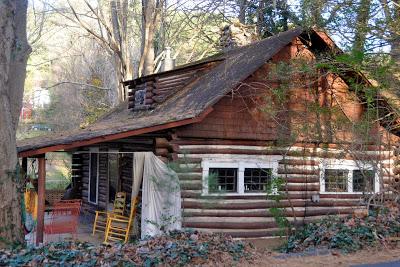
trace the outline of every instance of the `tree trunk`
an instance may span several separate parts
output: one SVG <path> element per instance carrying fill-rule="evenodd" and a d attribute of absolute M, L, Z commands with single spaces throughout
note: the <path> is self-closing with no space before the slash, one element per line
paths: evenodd
<path fill-rule="evenodd" d="M 238 18 L 240 22 L 240 23 L 245 24 L 246 24 L 246 12 L 247 4 L 247 0 L 240 0 L 238 1 L 239 9 L 239 13 Z"/>
<path fill-rule="evenodd" d="M 391 31 L 391 43 L 390 41 L 391 49 L 391 54 L 395 65 L 396 71 L 400 73 L 400 37 L 399 33 L 400 29 L 400 0 L 396 0 L 392 2 L 394 2 L 393 13 L 393 19 L 392 23 L 393 23 Z"/>
<path fill-rule="evenodd" d="M 385 31 L 389 32 L 389 38 L 388 42 L 391 48 L 391 57 L 394 64 L 392 69 L 389 75 L 391 76 L 389 81 L 389 85 L 391 90 L 399 92 L 400 81 L 399 76 L 400 78 L 400 39 L 399 35 L 400 23 L 400 0 L 394 0 L 392 6 L 390 6 L 387 0 L 380 0 L 382 9 L 383 9 L 385 17 L 386 27 Z"/>
<path fill-rule="evenodd" d="M 289 18 L 289 9 L 288 5 L 287 0 L 284 0 L 280 2 L 280 7 L 282 15 L 282 26 L 284 31 L 287 31 L 289 28 L 288 22 Z"/>
<path fill-rule="evenodd" d="M 263 0 L 259 0 L 258 2 L 257 13 L 257 19 L 256 28 L 258 36 L 263 36 L 265 23 L 264 11 L 265 13 L 264 6 L 264 2 Z"/>
<path fill-rule="evenodd" d="M 111 20 L 112 32 L 112 36 L 114 43 L 118 46 L 114 52 L 114 61 L 116 73 L 118 81 L 118 98 L 121 103 L 126 99 L 126 95 L 125 88 L 122 81 L 128 80 L 133 78 L 133 72 L 131 54 L 129 50 L 128 42 L 127 37 L 127 16 L 128 2 L 125 0 L 112 0 L 110 3 Z"/>
<path fill-rule="evenodd" d="M 18 163 L 16 148 L 16 133 L 22 101 L 26 69 L 27 58 L 30 52 L 30 48 L 27 42 L 26 27 L 27 0 L 4 0 L 0 2 L 0 119 L 0 246 L 3 246 L 15 243 L 22 243 L 24 239 L 21 215 L 22 211 L 21 207 L 23 181 L 17 167 Z"/>
<path fill-rule="evenodd" d="M 163 0 L 142 0 L 142 33 L 141 58 L 139 64 L 139 76 L 152 74 L 154 71 L 154 62 L 155 58 L 154 43 L 154 35 L 159 25 L 160 13 L 163 6 Z"/>

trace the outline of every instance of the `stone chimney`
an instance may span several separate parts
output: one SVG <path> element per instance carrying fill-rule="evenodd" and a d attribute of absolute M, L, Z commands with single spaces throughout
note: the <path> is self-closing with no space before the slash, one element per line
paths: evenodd
<path fill-rule="evenodd" d="M 169 47 L 165 47 L 165 53 L 161 69 L 161 71 L 168 71 L 174 69 L 175 65 L 175 58 L 174 60 L 171 56 L 171 48 Z"/>
<path fill-rule="evenodd" d="M 221 27 L 220 34 L 220 46 L 223 51 L 227 51 L 231 49 L 249 44 L 260 39 L 257 34 L 255 25 L 246 25 L 242 24 L 238 21 L 234 21 L 233 23 L 225 26 Z"/>

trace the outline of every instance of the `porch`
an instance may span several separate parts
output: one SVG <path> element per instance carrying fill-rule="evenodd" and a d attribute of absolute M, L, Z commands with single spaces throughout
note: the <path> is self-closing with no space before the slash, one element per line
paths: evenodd
<path fill-rule="evenodd" d="M 38 197 L 37 226 L 33 237 L 30 233 L 28 240 L 37 244 L 72 237 L 64 234 L 48 236 L 44 232 L 44 228 L 47 223 L 48 225 L 49 215 L 47 211 L 52 204 L 61 198 L 68 199 L 78 199 L 82 200 L 82 214 L 80 217 L 77 238 L 82 241 L 91 240 L 97 243 L 104 241 L 104 234 L 101 238 L 91 237 L 91 234 L 95 211 L 108 211 L 112 210 L 115 196 L 117 192 L 125 192 L 127 197 L 126 202 L 127 210 L 129 210 L 134 190 L 137 197 L 141 198 L 142 194 L 142 184 L 141 179 L 135 182 L 134 175 L 134 154 L 140 152 L 147 152 L 156 153 L 157 160 L 167 161 L 167 157 L 168 149 L 160 149 L 160 145 L 166 144 L 165 140 L 161 140 L 160 136 L 156 133 L 151 136 L 143 136 L 114 140 L 110 142 L 97 143 L 89 146 L 81 146 L 69 151 L 62 151 L 70 153 L 71 157 L 71 184 L 68 190 L 64 192 L 46 191 L 46 154 L 32 155 L 28 155 L 22 158 L 22 166 L 27 174 L 27 165 L 28 158 L 34 158 L 37 163 L 37 193 Z M 49 151 L 48 154 L 57 151 Z"/>
<path fill-rule="evenodd" d="M 92 224 L 93 222 L 89 219 L 87 215 L 83 214 L 79 217 L 79 222 L 77 234 L 73 235 L 69 233 L 57 234 L 44 234 L 43 239 L 44 243 L 65 241 L 72 240 L 78 240 L 82 242 L 89 242 L 93 244 L 101 244 L 104 240 L 104 234 L 97 233 L 94 235 L 92 235 Z M 37 231 L 33 231 L 24 236 L 27 244 L 32 245 L 36 245 Z M 49 224 L 51 219 L 50 218 L 49 213 L 45 213 L 45 225 Z"/>

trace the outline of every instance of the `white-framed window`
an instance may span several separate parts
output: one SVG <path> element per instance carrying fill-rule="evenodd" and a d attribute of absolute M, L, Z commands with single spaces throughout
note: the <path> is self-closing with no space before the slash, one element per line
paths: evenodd
<path fill-rule="evenodd" d="M 261 160 L 255 160 L 235 158 L 227 159 L 202 159 L 203 181 L 203 186 L 202 195 L 217 195 L 221 194 L 228 195 L 250 195 L 265 194 L 273 178 L 277 176 L 278 168 L 278 162 L 282 157 L 271 157 Z"/>
<path fill-rule="evenodd" d="M 379 166 L 375 167 L 371 164 L 368 164 L 351 160 L 343 160 L 334 159 L 330 160 L 323 160 L 320 164 L 320 193 L 336 193 L 340 194 L 353 193 L 358 193 L 379 192 L 379 177 L 378 172 Z"/>
<path fill-rule="evenodd" d="M 97 148 L 90 148 L 89 157 L 89 168 L 88 195 L 88 202 L 93 204 L 97 204 L 98 202 L 98 198 L 99 176 L 99 149 Z"/>
<path fill-rule="evenodd" d="M 146 93 L 146 89 L 143 89 L 135 91 L 135 107 L 141 107 L 145 105 L 145 99 Z"/>

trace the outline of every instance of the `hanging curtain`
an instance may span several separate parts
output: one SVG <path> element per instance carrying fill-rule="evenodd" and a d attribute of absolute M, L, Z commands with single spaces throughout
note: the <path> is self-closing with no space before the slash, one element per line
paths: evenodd
<path fill-rule="evenodd" d="M 181 230 L 181 196 L 179 182 L 177 174 L 156 156 L 151 152 L 139 152 L 134 153 L 133 168 L 133 175 L 132 198 L 138 195 L 141 181 L 143 178 L 142 193 L 141 235 L 141 238 L 158 235 L 164 232 L 174 230 Z"/>
<path fill-rule="evenodd" d="M 132 187 L 131 198 L 134 199 L 138 195 L 143 177 L 143 170 L 144 166 L 145 152 L 135 152 L 133 156 L 133 172 Z"/>

